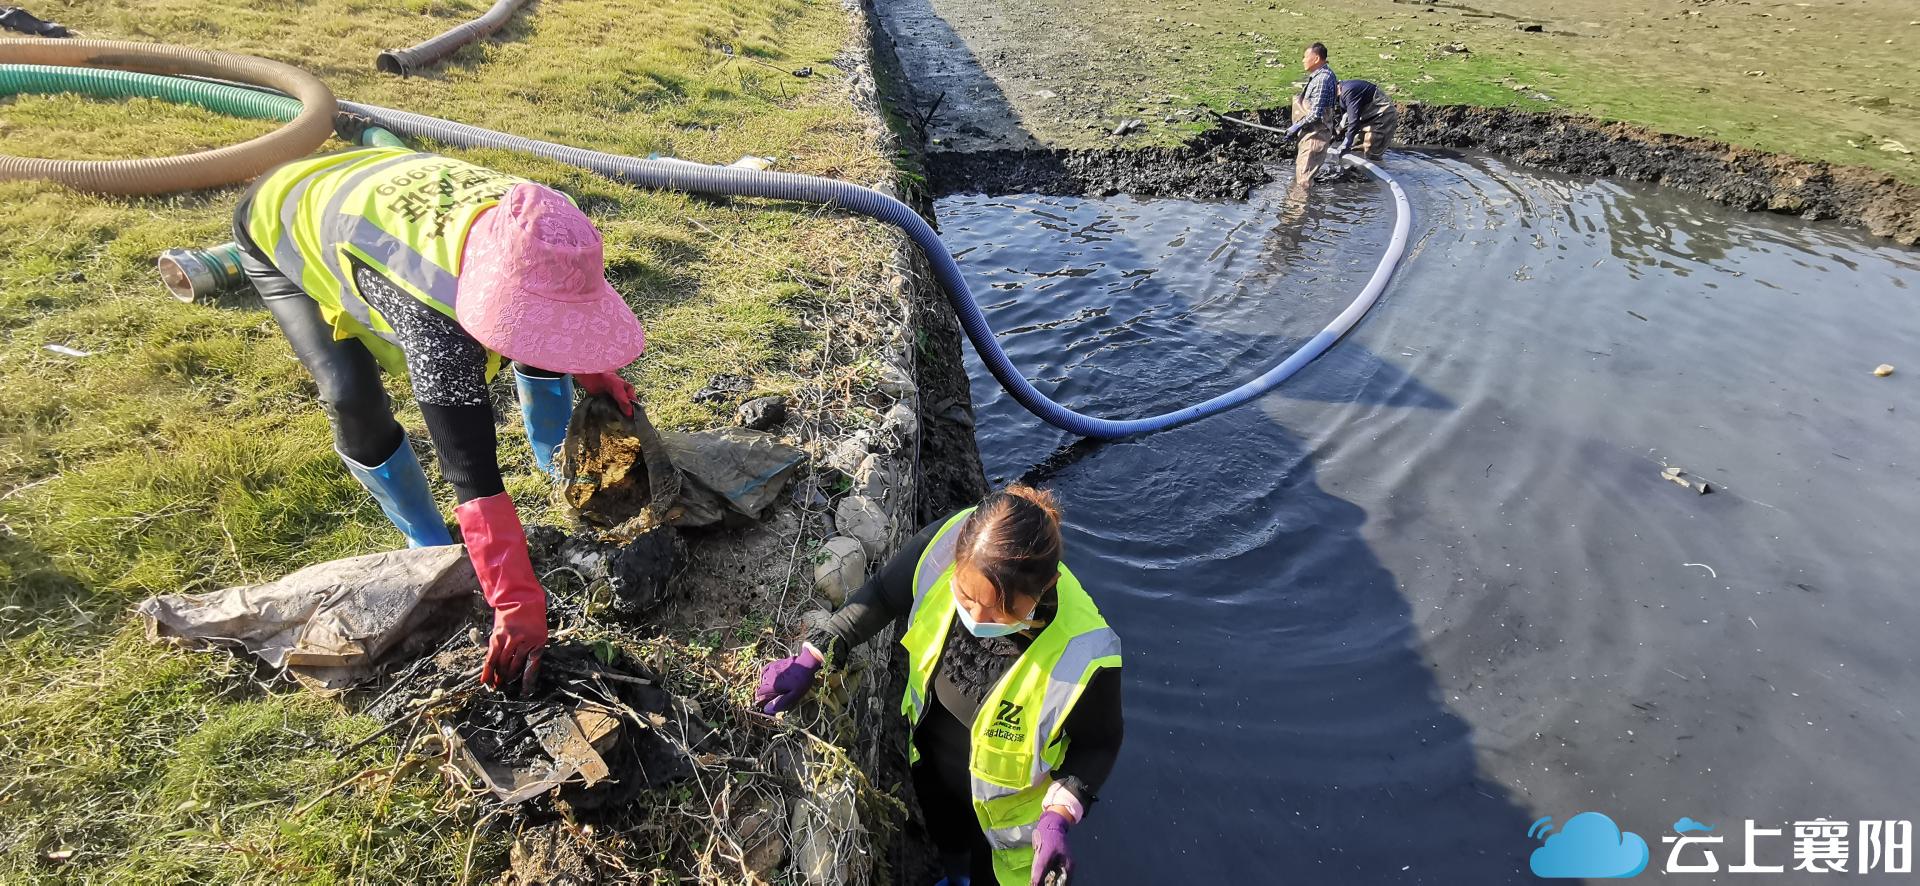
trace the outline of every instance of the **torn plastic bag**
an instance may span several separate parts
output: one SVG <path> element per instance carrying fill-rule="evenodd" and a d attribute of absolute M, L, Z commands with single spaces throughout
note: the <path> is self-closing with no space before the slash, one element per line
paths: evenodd
<path fill-rule="evenodd" d="M 587 397 L 575 408 L 556 468 L 559 498 L 577 519 L 615 538 L 632 539 L 656 526 L 696 527 L 718 523 L 731 517 L 759 520 L 805 460 L 804 453 L 765 433 L 734 427 L 691 433 L 657 432 L 637 403 L 632 417 L 623 416 L 605 397 Z"/>
<path fill-rule="evenodd" d="M 383 665 L 424 651 L 440 628 L 460 622 L 481 599 L 478 581 L 463 546 L 455 545 L 380 553 L 318 564 L 261 585 L 235 587 L 205 594 L 157 596 L 139 603 L 135 610 L 146 621 L 148 638 L 192 648 L 219 646 L 242 649 L 314 688 L 333 691 L 348 688 L 377 674 Z"/>
<path fill-rule="evenodd" d="M 805 460 L 804 452 L 781 443 L 771 434 L 737 427 L 727 427 L 692 433 L 667 432 L 660 436 L 684 480 L 678 504 L 683 512 L 673 523 L 680 526 L 701 526 L 723 521 L 730 513 L 753 520 L 760 520 Z"/>

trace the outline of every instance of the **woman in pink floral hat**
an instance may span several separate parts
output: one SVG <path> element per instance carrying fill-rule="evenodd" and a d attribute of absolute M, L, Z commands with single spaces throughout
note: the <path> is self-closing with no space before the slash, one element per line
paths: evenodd
<path fill-rule="evenodd" d="M 315 382 L 332 425 L 336 452 L 413 547 L 453 543 L 429 491 L 426 477 L 379 381 L 381 368 L 407 374 L 442 468 L 458 499 L 455 515 L 495 621 L 482 679 L 493 687 L 517 680 L 530 689 L 547 636 L 546 597 L 529 561 L 525 533 L 500 475 L 488 383 L 510 361 L 535 461 L 548 472 L 572 410 L 574 380 L 591 393 L 607 395 L 630 415 L 635 391 L 619 374 L 646 346 L 642 325 L 605 278 L 602 237 L 570 199 L 549 188 L 455 159 L 397 148 L 371 148 L 320 156 L 284 165 L 255 183 L 234 213 L 244 270 Z"/>

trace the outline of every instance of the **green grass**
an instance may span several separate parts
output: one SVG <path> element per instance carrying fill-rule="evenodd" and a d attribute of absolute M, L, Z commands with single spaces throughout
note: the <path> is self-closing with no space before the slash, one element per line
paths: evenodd
<path fill-rule="evenodd" d="M 1116 120 L 1139 116 L 1151 132 L 1127 143 L 1172 142 L 1212 124 L 1212 120 L 1163 122 L 1164 113 L 1203 103 L 1216 107 L 1284 107 L 1297 79 L 1302 48 L 1314 39 L 1328 44 L 1338 74 L 1390 85 L 1397 99 L 1570 111 L 1812 159 L 1880 168 L 1920 182 L 1920 155 L 1882 148 L 1889 141 L 1920 153 L 1920 69 L 1912 55 L 1920 36 L 1920 8 L 1903 0 L 1859 0 L 1846 4 L 1758 0 L 1737 3 L 1708 0 L 1442 0 L 1434 4 L 1389 0 L 1106 0 L 1090 5 L 1069 0 L 935 0 L 934 5 L 976 53 L 993 52 L 992 73 L 1027 126 L 1045 141 L 1073 146 L 1100 145 Z M 1466 44 L 1466 55 L 1436 51 L 1451 42 Z M 1540 24 L 1543 33 L 1522 32 L 1522 24 Z M 1044 91 L 1062 96 L 1052 102 L 1035 97 Z"/>
<path fill-rule="evenodd" d="M 151 268 L 160 250 L 226 240 L 235 190 L 137 200 L 80 195 L 46 183 L 0 183 L 0 549 L 0 882 L 446 882 L 460 875 L 473 822 L 426 776 L 373 780 L 293 815 L 307 799 L 392 754 L 385 742 L 341 760 L 339 751 L 377 726 L 311 694 L 256 683 L 252 668 L 224 654 L 186 654 L 147 644 L 126 610 L 141 597 L 265 580 L 314 562 L 398 546 L 401 540 L 335 459 L 312 385 L 264 311 L 245 306 L 183 306 L 167 298 Z M 839 3 L 776 0 L 654 4 L 597 0 L 537 3 L 493 39 L 412 80 L 374 73 L 379 49 L 410 45 L 484 9 L 479 0 L 370 4 L 354 0 L 219 2 L 79 0 L 36 10 L 92 37 L 180 43 L 273 57 L 318 73 L 342 96 L 613 152 L 727 162 L 747 153 L 778 156 L 780 168 L 874 181 L 890 169 L 846 99 L 844 76 L 828 64 L 853 36 Z M 821 345 L 809 321 L 823 304 L 857 297 L 844 267 L 877 265 L 883 243 L 873 225 L 805 210 L 647 193 L 557 165 L 494 151 L 468 157 L 572 192 L 606 232 L 609 274 L 648 326 L 649 351 L 631 370 L 658 424 L 697 427 L 721 417 L 688 397 L 717 372 L 747 373 L 760 391 L 792 390 Z M 10 155 L 112 158 L 185 152 L 248 138 L 263 125 L 155 103 L 35 97 L 0 101 L 0 134 Z M 502 467 L 532 520 L 546 516 L 515 414 L 502 420 Z M 490 879 L 505 855 L 499 840 L 482 839 L 475 852 L 476 882 Z M 802 80 L 722 55 L 719 46 L 817 75 Z M 400 379 L 390 381 L 404 424 L 425 435 Z M 44 350 L 47 344 L 93 352 L 77 359 Z"/>

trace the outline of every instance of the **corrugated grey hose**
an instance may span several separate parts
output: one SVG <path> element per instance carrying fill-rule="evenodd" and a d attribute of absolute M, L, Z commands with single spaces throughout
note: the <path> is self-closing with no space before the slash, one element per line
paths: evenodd
<path fill-rule="evenodd" d="M 1091 438 L 1117 438 L 1169 428 L 1231 409 L 1270 391 L 1325 351 L 1356 325 L 1382 294 L 1407 244 L 1411 212 L 1404 191 L 1384 171 L 1351 154 L 1344 161 L 1365 170 L 1388 186 L 1396 205 L 1396 220 L 1388 247 L 1363 289 L 1340 315 L 1279 364 L 1249 382 L 1200 403 L 1158 415 L 1123 421 L 1083 416 L 1052 401 L 1027 381 L 1001 348 L 954 257 L 923 217 L 895 198 L 869 188 L 822 177 L 703 165 L 674 160 L 642 160 L 529 139 L 412 113 L 344 102 L 338 104 L 395 132 L 462 147 L 506 149 L 546 157 L 646 188 L 800 201 L 842 208 L 898 227 L 922 250 L 968 337 L 995 379 L 1025 408 L 1054 426 Z M 274 136 L 284 136 L 304 125 L 320 127 L 316 143 L 332 125 L 334 98 L 319 82 L 306 78 L 311 94 L 298 82 L 282 84 L 269 75 L 257 78 L 263 86 L 219 82 L 194 84 L 183 78 L 228 77 L 249 71 L 189 63 L 193 54 L 175 50 L 183 57 L 168 58 L 167 75 L 81 70 L 79 78 L 60 75 L 69 69 L 7 66 L 0 70 L 0 91 L 48 91 L 48 85 L 69 82 L 86 93 L 159 95 L 252 116 L 298 118 Z M 35 41 L 0 41 L 0 61 L 135 67 L 127 44 L 78 42 L 45 44 Z M 147 193 L 101 186 L 99 178 L 65 179 L 44 161 L 0 156 L 0 178 L 49 178 L 117 193 Z M 74 51 L 111 50 L 107 58 L 38 57 L 49 45 Z M 300 98 L 299 104 L 255 101 L 268 86 L 281 86 Z M 233 180 L 196 181 L 178 174 L 162 181 L 173 189 L 209 186 Z M 218 157 L 274 140 L 272 136 L 197 158 Z M 240 59 L 261 66 L 292 70 L 260 59 Z M 117 168 L 123 163 L 71 164 Z M 133 161 L 166 166 L 177 160 Z M 236 178 L 257 173 L 243 168 Z"/>
<path fill-rule="evenodd" d="M 413 113 L 341 101 L 341 106 L 401 135 L 424 138 L 459 147 L 505 149 L 549 158 L 642 187 L 708 194 L 755 197 L 825 204 L 897 226 L 923 251 L 971 343 L 995 379 L 1026 409 L 1056 427 L 1090 438 L 1114 439 L 1165 429 L 1227 411 L 1275 388 L 1324 352 L 1351 330 L 1379 299 L 1407 245 L 1411 213 L 1404 191 L 1388 174 L 1363 159 L 1348 155 L 1345 162 L 1365 170 L 1388 186 L 1396 205 L 1396 220 L 1388 247 L 1363 289 L 1340 315 L 1279 364 L 1240 386 L 1202 402 L 1158 415 L 1120 421 L 1086 416 L 1063 407 L 1032 386 L 1004 352 L 952 254 L 924 218 L 901 201 L 870 188 L 823 177 L 704 165 L 676 160 L 643 160 L 535 140 Z"/>
<path fill-rule="evenodd" d="M 383 51 L 376 59 L 376 66 L 382 72 L 407 76 L 432 65 L 470 43 L 490 35 L 505 24 L 527 0 L 497 0 L 487 13 L 408 49 Z"/>

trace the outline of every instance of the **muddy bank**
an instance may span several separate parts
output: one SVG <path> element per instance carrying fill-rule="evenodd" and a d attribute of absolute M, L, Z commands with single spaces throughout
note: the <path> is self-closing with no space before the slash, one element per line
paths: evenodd
<path fill-rule="evenodd" d="M 1208 132 L 1181 146 L 1131 149 L 1063 149 L 995 150 L 968 153 L 934 152 L 927 156 L 931 184 L 937 194 L 974 193 L 998 194 L 1025 193 L 1105 195 L 1127 193 L 1142 196 L 1174 196 L 1239 199 L 1271 178 L 1263 168 L 1276 152 L 1253 138 L 1230 132 Z"/>
<path fill-rule="evenodd" d="M 1920 241 L 1920 187 L 1900 181 L 1890 174 L 1861 167 L 1839 166 L 1746 149 L 1707 139 L 1664 134 L 1637 126 L 1577 116 L 1485 108 L 1412 104 L 1403 109 L 1400 138 L 1408 144 L 1485 150 L 1527 166 L 1563 172 L 1652 182 L 1685 190 L 1736 208 L 1791 214 L 1810 219 L 1834 219 L 1909 246 Z"/>
<path fill-rule="evenodd" d="M 1440 147 L 1484 150 L 1522 165 L 1561 172 L 1652 182 L 1684 190 L 1736 208 L 1794 215 L 1813 220 L 1835 220 L 1909 246 L 1920 241 L 1920 188 L 1869 168 L 1834 165 L 1735 147 L 1712 140 L 1664 134 L 1636 126 L 1570 115 L 1465 106 L 1430 106 L 1417 103 L 1403 106 L 1399 142 L 1406 147 Z M 1173 148 L 1001 150 L 927 153 L 929 181 L 936 194 L 981 193 L 1112 194 L 1239 199 L 1271 178 L 1264 166 L 1292 156 L 1276 135 L 1215 128 Z M 1263 122 L 1285 125 L 1285 110 L 1258 112 Z"/>
<path fill-rule="evenodd" d="M 888 228 L 892 249 L 890 289 L 907 304 L 916 338 L 910 371 L 919 392 L 919 447 L 915 466 L 916 486 L 922 494 L 917 521 L 930 522 L 977 501 L 987 490 L 976 442 L 969 377 L 962 359 L 962 332 L 922 253 L 904 234 Z M 954 168 L 965 155 L 927 155 L 924 130 L 911 119 L 917 87 L 902 64 L 899 47 L 875 9 L 874 0 L 858 0 L 857 14 L 868 39 L 871 74 L 857 103 L 887 124 L 881 144 L 902 172 L 894 194 L 934 223 L 933 198 L 946 191 L 941 170 Z"/>

